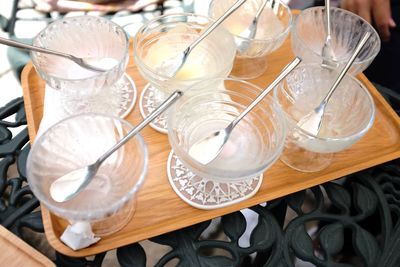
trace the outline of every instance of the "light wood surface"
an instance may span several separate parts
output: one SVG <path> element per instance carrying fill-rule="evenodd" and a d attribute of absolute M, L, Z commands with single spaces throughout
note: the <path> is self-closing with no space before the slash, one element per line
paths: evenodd
<path fill-rule="evenodd" d="M 1 249 L 0 258 L 0 266 L 14 267 L 27 266 L 31 267 L 48 266 L 56 266 L 53 262 L 15 235 L 2 226 L 0 224 L 0 245 Z"/>
<path fill-rule="evenodd" d="M 150 162 L 149 169 L 145 182 L 138 195 L 136 212 L 131 222 L 120 231 L 110 236 L 105 237 L 95 245 L 78 251 L 73 251 L 62 243 L 59 238 L 66 226 L 65 221 L 50 213 L 42 205 L 42 212 L 46 235 L 51 245 L 61 253 L 71 256 L 82 256 L 91 255 L 152 237 L 197 223 L 270 200 L 332 180 L 393 159 L 400 157 L 400 119 L 364 75 L 360 75 L 359 79 L 367 86 L 373 97 L 377 109 L 375 123 L 369 132 L 357 143 L 348 150 L 335 154 L 333 162 L 327 169 L 314 173 L 302 173 L 289 168 L 279 161 L 265 173 L 263 183 L 258 193 L 253 197 L 240 203 L 223 208 L 207 211 L 196 209 L 183 202 L 174 192 L 169 183 L 166 172 L 166 164 L 170 146 L 166 135 L 161 134 L 149 127 L 145 128 L 141 133 L 148 145 Z M 30 139 L 33 143 L 42 116 L 44 89 L 44 83 L 39 77 L 30 63 L 24 69 L 22 75 L 22 82 Z M 289 37 L 282 47 L 268 57 L 269 67 L 265 74 L 252 82 L 260 86 L 264 87 L 270 83 L 285 65 L 293 59 Z M 131 56 L 127 72 L 134 80 L 140 93 L 146 83 L 140 75 L 134 63 L 131 50 Z M 138 103 L 126 119 L 134 124 L 142 120 L 139 110 Z"/>

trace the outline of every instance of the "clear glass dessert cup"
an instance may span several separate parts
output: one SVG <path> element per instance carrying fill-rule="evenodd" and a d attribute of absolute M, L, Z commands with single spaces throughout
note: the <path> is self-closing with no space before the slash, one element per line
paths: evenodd
<path fill-rule="evenodd" d="M 339 69 L 343 68 L 353 53 L 358 43 L 366 31 L 371 32 L 371 35 L 350 69 L 349 73 L 355 75 L 365 70 L 371 63 L 377 55 L 380 50 L 381 42 L 378 34 L 374 28 L 366 21 L 354 13 L 338 8 L 330 8 L 331 24 L 331 42 L 334 55 L 334 59 L 325 58 L 326 61 L 331 61 L 333 66 Z M 312 63 L 323 63 L 323 59 L 321 53 L 326 37 L 326 32 L 324 24 L 325 16 L 325 7 L 313 7 L 304 10 L 297 16 L 292 29 L 292 49 L 295 55 L 301 57 L 303 62 Z"/>
<path fill-rule="evenodd" d="M 232 36 L 222 27 L 218 27 L 197 46 L 191 52 L 186 62 L 177 74 L 172 78 L 167 75 L 168 71 L 164 67 L 164 63 L 181 53 L 193 42 L 197 39 L 200 34 L 213 20 L 207 17 L 199 15 L 187 13 L 164 15 L 151 20 L 141 27 L 136 35 L 134 42 L 134 56 L 135 62 L 141 74 L 156 90 L 156 102 L 159 103 L 175 90 L 184 90 L 195 83 L 202 80 L 219 77 L 227 77 L 232 69 L 233 61 L 235 53 L 235 46 Z"/>
<path fill-rule="evenodd" d="M 286 134 L 286 129 L 284 119 L 278 107 L 269 96 L 264 99 L 237 125 L 223 149 L 216 159 L 207 165 L 203 165 L 191 157 L 188 152 L 193 144 L 216 131 L 224 128 L 257 97 L 262 90 L 253 84 L 240 80 L 226 78 L 228 79 L 217 79 L 200 82 L 189 89 L 190 95 L 183 95 L 171 109 L 168 115 L 168 137 L 173 150 L 178 157 L 186 167 L 198 176 L 220 182 L 235 182 L 253 178 L 261 174 L 277 160 L 282 150 Z"/>
<path fill-rule="evenodd" d="M 261 14 L 258 21 L 256 34 L 254 38 L 250 38 L 245 34 L 245 30 L 249 27 L 256 14 L 264 0 L 255 0 L 246 2 L 222 24 L 234 35 L 235 42 L 238 47 L 231 76 L 242 79 L 252 79 L 261 75 L 266 71 L 268 66 L 267 61 L 267 55 L 275 51 L 281 46 L 288 35 L 292 24 L 292 14 L 290 8 L 281 1 L 275 0 L 267 0 L 267 3 Z M 210 5 L 209 10 L 209 17 L 216 18 L 223 14 L 236 0 L 213 0 Z"/>
<path fill-rule="evenodd" d="M 135 201 L 137 193 L 144 181 L 148 165 L 148 152 L 144 141 L 140 135 L 135 136 L 106 160 L 101 166 L 97 174 L 88 186 L 75 197 L 65 202 L 55 202 L 50 195 L 49 189 L 53 181 L 72 171 L 92 163 L 112 146 L 126 135 L 133 127 L 127 122 L 117 117 L 92 113 L 87 113 L 73 116 L 61 121 L 49 129 L 34 142 L 27 160 L 27 177 L 30 187 L 37 198 L 51 212 L 71 223 L 80 222 L 89 222 L 95 234 L 99 236 L 109 235 L 121 229 L 131 220 L 135 210 Z"/>
<path fill-rule="evenodd" d="M 353 76 L 347 74 L 332 96 L 326 107 L 320 131 L 317 136 L 310 134 L 302 129 L 297 125 L 300 119 L 310 112 L 318 105 L 330 88 L 338 74 L 335 70 L 322 67 L 318 64 L 304 64 L 292 71 L 281 84 L 274 89 L 274 97 L 285 115 L 288 127 L 288 133 L 284 149 L 280 158 L 288 166 L 303 172 L 315 172 L 328 167 L 331 163 L 334 153 L 342 151 L 350 147 L 366 134 L 373 124 L 375 116 L 375 107 L 372 97 L 364 85 Z"/>
<path fill-rule="evenodd" d="M 106 72 L 95 72 L 86 69 L 65 58 L 37 52 L 31 52 L 32 62 L 39 75 L 52 89 L 59 90 L 62 104 L 67 114 L 71 115 L 86 112 L 97 112 L 115 115 L 123 100 L 113 86 L 122 78 L 128 62 L 129 56 L 128 52 L 129 46 L 129 41 L 123 29 L 116 24 L 104 18 L 88 16 L 62 18 L 50 24 L 34 38 L 33 45 L 66 53 L 79 57 L 90 58 L 98 62 L 93 63 L 108 68 Z"/>

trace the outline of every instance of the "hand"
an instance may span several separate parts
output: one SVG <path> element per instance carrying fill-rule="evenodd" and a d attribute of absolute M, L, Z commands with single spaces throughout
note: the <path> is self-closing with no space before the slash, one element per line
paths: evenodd
<path fill-rule="evenodd" d="M 390 0 L 341 0 L 341 7 L 350 11 L 362 17 L 370 23 L 373 21 L 383 41 L 389 41 L 390 37 L 390 28 L 397 27 L 391 15 Z"/>

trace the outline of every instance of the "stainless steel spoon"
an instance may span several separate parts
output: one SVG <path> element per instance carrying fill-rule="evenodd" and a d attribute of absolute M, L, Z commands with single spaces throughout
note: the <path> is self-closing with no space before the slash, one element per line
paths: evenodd
<path fill-rule="evenodd" d="M 296 57 L 279 75 L 267 88 L 263 90 L 251 104 L 241 113 L 225 128 L 221 130 L 215 132 L 197 142 L 189 148 L 189 155 L 194 159 L 204 165 L 208 164 L 212 161 L 219 155 L 230 136 L 232 132 L 235 127 L 243 118 L 246 115 L 276 86 L 301 62 L 300 58 Z"/>
<path fill-rule="evenodd" d="M 201 35 L 182 52 L 172 58 L 165 60 L 162 64 L 164 70 L 165 68 L 165 75 L 170 77 L 174 77 L 177 73 L 184 65 L 189 55 L 196 46 L 205 38 L 216 28 L 230 15 L 240 7 L 243 3 L 248 0 L 238 0 L 220 17 L 207 28 L 205 30 Z"/>
<path fill-rule="evenodd" d="M 156 109 L 150 114 L 138 125 L 133 129 L 123 138 L 119 141 L 105 153 L 101 156 L 92 164 L 68 173 L 54 181 L 50 187 L 50 196 L 57 202 L 64 202 L 74 197 L 78 194 L 85 188 L 86 188 L 95 176 L 100 166 L 106 159 L 140 131 L 148 124 L 169 107 L 181 96 L 183 95 L 182 91 L 175 91 Z"/>
<path fill-rule="evenodd" d="M 263 2 L 257 11 L 257 12 L 251 23 L 247 29 L 240 34 L 240 38 L 252 39 L 256 36 L 258 23 L 259 18 L 266 5 L 268 1 L 269 0 L 264 0 Z M 245 53 L 247 50 L 250 44 L 251 43 L 247 40 L 240 41 L 242 42 L 237 43 L 237 49 L 238 49 L 240 53 Z"/>
<path fill-rule="evenodd" d="M 360 52 L 363 47 L 371 34 L 370 32 L 366 32 L 361 39 L 358 44 L 351 57 L 345 66 L 340 73 L 332 86 L 320 104 L 309 113 L 299 120 L 297 124 L 300 128 L 313 135 L 318 135 L 320 130 L 326 106 L 329 100 L 333 93 L 337 88 L 340 83 Z"/>
<path fill-rule="evenodd" d="M 321 54 L 323 60 L 322 65 L 324 66 L 333 67 L 337 66 L 332 62 L 335 58 L 335 55 L 332 46 L 331 41 L 332 43 L 331 32 L 330 11 L 330 0 L 325 0 L 325 27 L 327 35 L 326 36 L 325 42 L 322 49 Z"/>
<path fill-rule="evenodd" d="M 74 62 L 84 68 L 92 71 L 99 72 L 104 72 L 109 70 L 98 66 L 95 66 L 96 59 L 92 57 L 85 58 L 81 58 L 73 56 L 73 55 L 48 49 L 26 44 L 12 40 L 0 37 L 0 43 L 9 46 L 15 47 L 20 49 L 24 49 L 37 52 L 49 54 L 66 58 Z"/>

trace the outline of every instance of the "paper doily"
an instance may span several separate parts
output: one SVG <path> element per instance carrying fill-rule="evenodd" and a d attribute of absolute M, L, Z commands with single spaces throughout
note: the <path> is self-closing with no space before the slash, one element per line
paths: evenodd
<path fill-rule="evenodd" d="M 100 93 L 92 97 L 82 98 L 78 96 L 66 96 L 61 98 L 64 109 L 67 116 L 88 112 L 103 113 L 120 117 L 121 118 L 125 118 L 132 110 L 135 104 L 137 96 L 137 92 L 135 84 L 129 75 L 125 74 L 114 84 L 108 88 L 104 88 Z"/>
<path fill-rule="evenodd" d="M 143 118 L 145 118 L 146 117 L 158 107 L 158 103 L 155 100 L 156 89 L 151 85 L 147 84 L 144 88 L 140 96 L 139 102 L 140 112 Z M 165 134 L 167 134 L 168 131 L 167 126 L 167 117 L 166 112 L 164 112 L 153 120 L 149 125 L 154 129 L 159 132 Z"/>
<path fill-rule="evenodd" d="M 260 188 L 263 178 L 262 174 L 256 177 L 245 180 L 233 182 L 220 182 L 200 177 L 195 174 L 185 167 L 173 151 L 171 151 L 168 158 L 167 167 L 167 172 L 169 181 L 173 189 L 180 198 L 191 206 L 201 209 L 214 209 L 224 207 L 240 202 L 253 196 Z"/>

